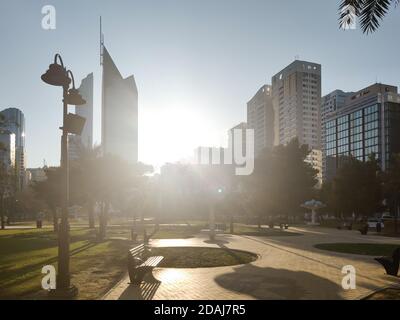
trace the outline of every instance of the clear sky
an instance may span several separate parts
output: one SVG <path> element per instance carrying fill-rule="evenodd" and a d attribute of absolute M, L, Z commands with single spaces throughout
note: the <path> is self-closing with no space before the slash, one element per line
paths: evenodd
<path fill-rule="evenodd" d="M 226 130 L 246 119 L 246 103 L 259 88 L 296 57 L 322 64 L 322 89 L 323 95 L 335 89 L 354 91 L 377 81 L 400 86 L 400 44 L 398 38 L 400 27 L 400 8 L 393 9 L 377 33 L 367 36 L 359 30 L 351 31 L 338 30 L 337 9 L 339 0 L 180 0 L 45 0 L 0 0 L 0 108 L 17 107 L 24 112 L 26 119 L 26 138 L 28 167 L 42 166 L 44 158 L 49 165 L 58 165 L 60 155 L 60 129 L 62 120 L 61 89 L 41 83 L 40 76 L 48 67 L 55 53 L 60 52 L 65 63 L 73 71 L 78 82 L 91 71 L 95 74 L 95 141 L 100 142 L 100 114 L 99 18 L 102 14 L 106 45 L 124 77 L 134 73 L 139 91 L 139 159 L 152 165 L 192 156 L 192 150 L 199 145 L 217 146 L 226 144 Z M 57 11 L 57 30 L 43 30 L 41 26 L 43 5 L 54 5 Z"/>

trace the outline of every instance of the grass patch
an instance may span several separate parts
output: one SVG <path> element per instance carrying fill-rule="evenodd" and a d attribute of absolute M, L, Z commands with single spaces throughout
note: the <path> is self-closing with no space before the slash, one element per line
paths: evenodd
<path fill-rule="evenodd" d="M 257 259 L 257 255 L 253 254 L 253 253 L 225 248 L 214 248 L 192 247 L 160 247 L 156 248 L 152 248 L 151 255 L 159 255 L 164 256 L 164 259 L 159 267 L 182 268 L 194 268 L 211 267 L 228 266 L 249 263 Z"/>
<path fill-rule="evenodd" d="M 285 230 L 281 230 L 280 228 L 272 228 L 274 229 L 267 228 L 263 228 L 259 229 L 259 228 L 254 226 L 238 225 L 235 224 L 234 229 L 234 234 L 236 235 L 257 236 L 263 237 L 278 236 L 298 236 L 302 235 L 302 234 Z"/>
<path fill-rule="evenodd" d="M 364 255 L 373 256 L 391 256 L 394 250 L 400 247 L 400 245 L 396 244 L 387 244 L 365 243 L 329 243 L 325 244 L 318 244 L 314 246 L 318 249 L 337 252 L 344 253 Z"/>
<path fill-rule="evenodd" d="M 185 239 L 193 237 L 200 231 L 201 227 L 197 225 L 160 225 L 158 232 L 153 235 L 152 239 Z M 118 237 L 130 239 L 131 237 L 131 226 L 110 226 L 107 230 L 107 237 Z M 139 225 L 135 228 L 138 235 L 138 241 L 143 240 L 143 227 Z M 145 225 L 147 235 L 150 235 L 154 230 L 154 225 Z"/>
<path fill-rule="evenodd" d="M 35 298 L 37 293 L 42 293 L 41 280 L 43 276 L 40 271 L 44 265 L 54 265 L 57 269 L 57 237 L 53 232 L 43 229 L 33 229 L 31 230 L 6 230 L 0 232 L 0 299 L 21 298 Z M 127 241 L 108 240 L 103 242 L 95 242 L 95 231 L 83 228 L 71 230 L 71 269 L 72 283 L 78 287 L 80 291 L 78 299 L 95 299 L 101 297 L 115 281 L 119 279 L 126 270 L 126 253 L 131 244 Z"/>

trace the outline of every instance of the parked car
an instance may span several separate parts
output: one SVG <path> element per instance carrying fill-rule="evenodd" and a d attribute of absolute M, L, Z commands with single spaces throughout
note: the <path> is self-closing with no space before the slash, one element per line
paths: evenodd
<path fill-rule="evenodd" d="M 383 213 L 381 219 L 384 220 L 394 220 L 395 217 L 393 216 L 389 213 Z"/>
<path fill-rule="evenodd" d="M 374 218 L 368 218 L 367 223 L 369 228 L 371 229 L 375 229 L 377 228 L 377 224 L 379 223 L 381 224 L 381 228 L 384 228 L 384 221 L 383 223 L 382 219 Z"/>

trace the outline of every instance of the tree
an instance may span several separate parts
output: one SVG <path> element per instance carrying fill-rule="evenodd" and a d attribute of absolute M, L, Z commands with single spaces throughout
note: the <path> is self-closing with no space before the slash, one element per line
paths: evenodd
<path fill-rule="evenodd" d="M 144 174 L 152 171 L 153 167 L 140 163 L 131 164 L 116 156 L 108 154 L 94 159 L 92 168 L 94 168 L 90 177 L 93 189 L 92 191 L 96 200 L 100 205 L 99 228 L 99 239 L 101 240 L 106 237 L 106 232 L 109 210 L 112 205 L 117 208 L 121 206 L 121 202 L 126 202 L 121 198 L 121 194 L 126 196 L 126 192 L 136 187 L 140 187 Z M 82 179 L 86 179 L 83 175 Z"/>
<path fill-rule="evenodd" d="M 354 15 L 360 19 L 361 27 L 363 32 L 367 34 L 376 31 L 379 27 L 380 23 L 386 15 L 392 5 L 399 5 L 400 0 L 342 0 L 342 1 L 339 7 L 340 15 L 339 21 L 340 27 L 343 27 L 350 24 Z"/>
<path fill-rule="evenodd" d="M 398 214 L 400 210 L 400 154 L 394 154 L 391 156 L 389 168 L 382 174 L 383 186 L 383 190 L 384 196 L 388 201 L 387 205 L 391 210 L 396 219 L 395 226 L 395 231 L 397 234 L 397 222 Z"/>
<path fill-rule="evenodd" d="M 299 212 L 300 205 L 314 196 L 315 192 L 317 170 L 306 160 L 309 150 L 306 145 L 300 145 L 297 139 L 293 139 L 291 142 L 284 146 L 283 145 L 277 146 L 270 150 L 268 149 L 264 150 L 255 162 L 255 169 L 252 175 L 244 179 L 245 187 L 250 194 L 249 198 L 253 209 L 259 218 L 259 220 L 268 213 L 270 215 L 289 216 Z"/>
<path fill-rule="evenodd" d="M 372 155 L 368 161 L 363 162 L 351 157 L 347 158 L 342 167 L 338 170 L 337 174 L 333 180 L 333 196 L 335 197 L 336 209 L 344 216 L 354 214 L 357 216 L 369 216 L 375 213 L 380 208 L 382 196 L 381 189 L 381 181 L 379 173 L 379 167 L 374 155 Z"/>
<path fill-rule="evenodd" d="M 24 219 L 25 218 L 35 219 L 38 212 L 46 210 L 46 203 L 40 198 L 37 195 L 31 186 L 29 186 L 17 192 L 15 196 L 15 208 L 18 214 L 23 215 Z"/>
<path fill-rule="evenodd" d="M 96 183 L 96 178 L 97 174 L 96 169 L 96 160 L 101 156 L 101 151 L 99 147 L 91 148 L 85 148 L 83 147 L 78 150 L 79 156 L 77 160 L 69 162 L 72 169 L 72 173 L 70 179 L 71 188 L 74 192 L 75 199 L 86 207 L 88 215 L 89 228 L 94 229 L 95 227 L 95 222 L 94 209 L 96 202 L 96 192 L 97 188 Z"/>
<path fill-rule="evenodd" d="M 47 179 L 43 181 L 35 182 L 32 187 L 37 197 L 43 201 L 47 206 L 49 210 L 52 217 L 53 222 L 53 226 L 54 232 L 58 232 L 58 222 L 57 207 L 61 207 L 61 169 L 58 167 L 54 167 L 45 169 Z"/>

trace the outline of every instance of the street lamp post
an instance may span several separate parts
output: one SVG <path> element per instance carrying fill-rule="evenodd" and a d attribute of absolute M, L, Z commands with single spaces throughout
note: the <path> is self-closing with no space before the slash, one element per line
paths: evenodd
<path fill-rule="evenodd" d="M 68 118 L 68 105 L 82 105 L 86 103 L 82 98 L 75 86 L 73 74 L 70 70 L 67 71 L 59 54 L 55 54 L 54 63 L 50 65 L 46 73 L 42 75 L 41 79 L 46 83 L 55 86 L 63 87 L 63 124 L 62 128 L 61 149 L 61 168 L 62 180 L 61 221 L 58 233 L 58 272 L 56 285 L 56 289 L 52 293 L 57 296 L 67 298 L 76 296 L 78 292 L 77 288 L 72 285 L 70 279 L 69 256 L 70 254 L 69 249 L 70 245 L 69 232 L 68 212 L 69 198 L 69 179 L 68 156 L 68 128 L 67 124 Z M 73 88 L 69 89 L 72 80 Z M 58 59 L 60 63 L 56 63 Z"/>

